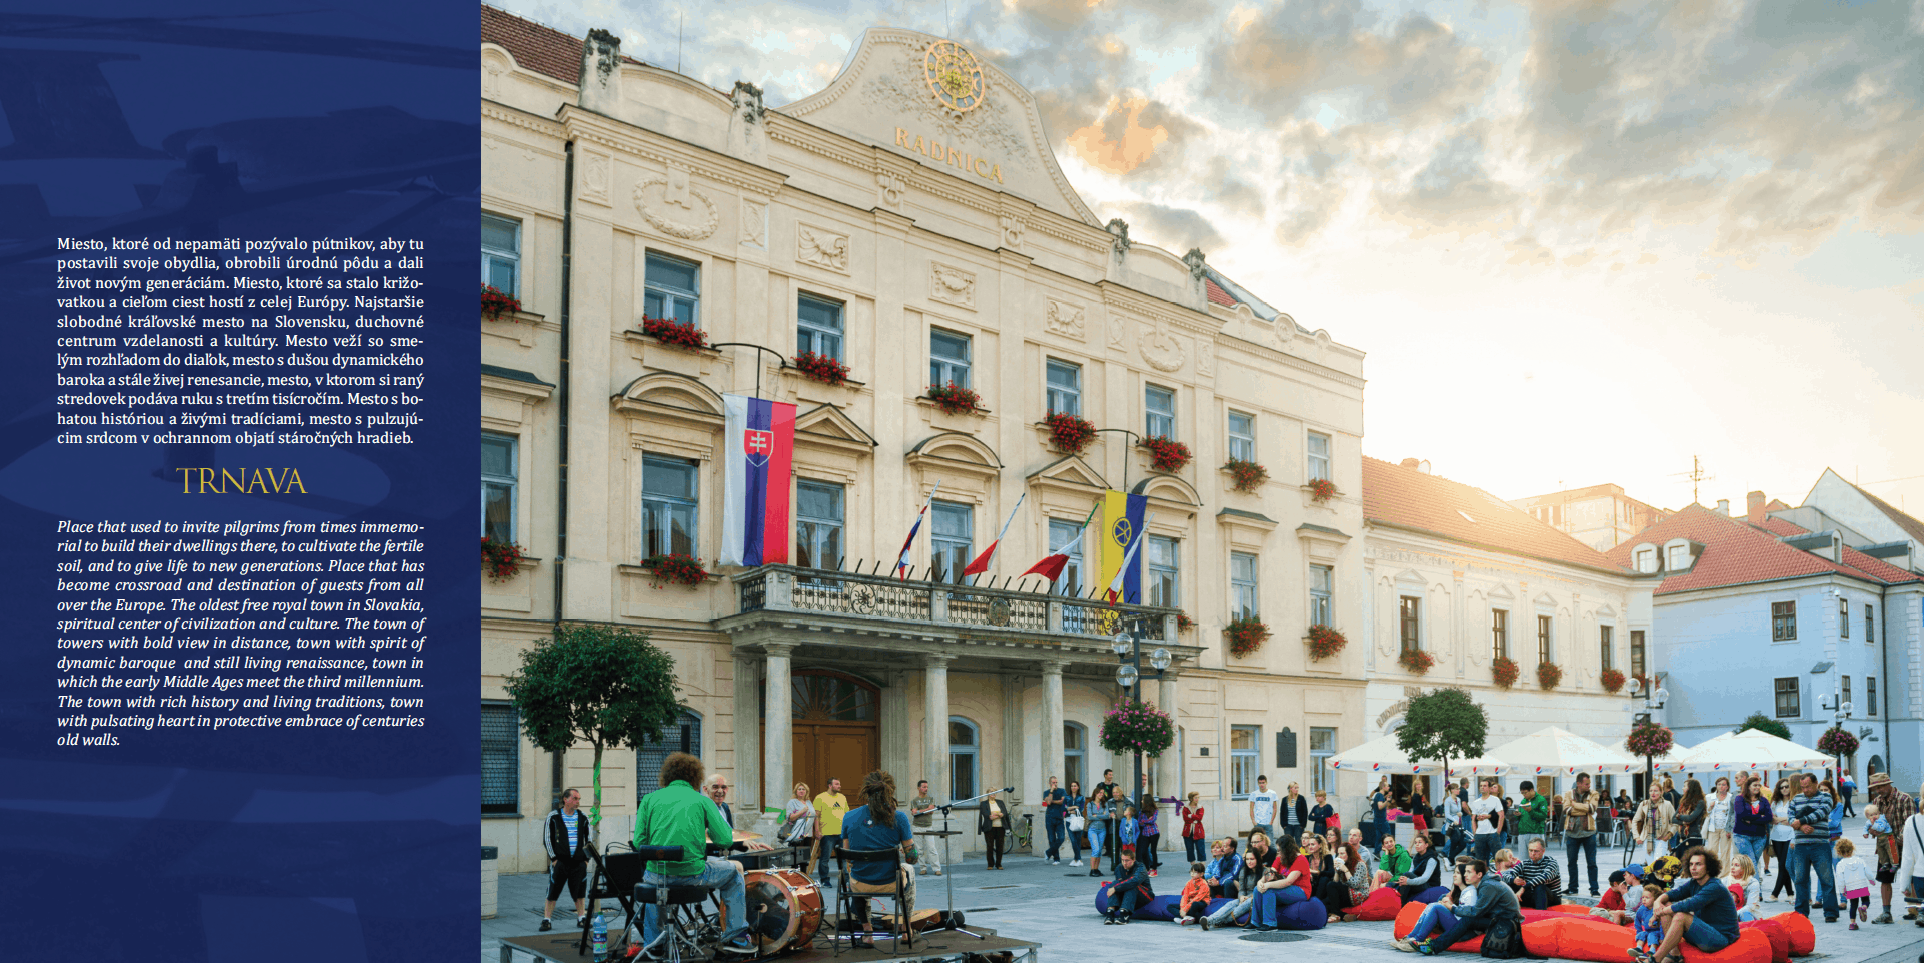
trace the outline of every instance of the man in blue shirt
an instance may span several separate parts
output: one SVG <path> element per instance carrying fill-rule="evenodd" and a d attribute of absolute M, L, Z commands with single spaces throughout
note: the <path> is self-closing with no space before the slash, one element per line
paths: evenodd
<path fill-rule="evenodd" d="M 854 862 L 849 864 L 850 881 L 848 891 L 855 919 L 862 925 L 863 937 L 852 945 L 856 948 L 872 948 L 872 926 L 869 916 L 867 894 L 894 897 L 897 883 L 894 873 L 900 874 L 905 899 L 897 909 L 898 925 L 904 925 L 914 914 L 915 875 L 905 867 L 914 859 L 914 846 L 909 814 L 896 807 L 894 782 L 891 774 L 878 770 L 865 776 L 862 792 L 867 804 L 849 810 L 843 819 L 842 848 L 853 851 L 875 851 L 899 848 L 905 858 L 900 868 L 887 862 Z"/>
<path fill-rule="evenodd" d="M 1790 800 L 1787 807 L 1790 826 L 1796 833 L 1789 848 L 1788 867 L 1795 885 L 1797 913 L 1809 917 L 1811 905 L 1810 872 L 1816 871 L 1826 922 L 1836 922 L 1841 911 L 1836 897 L 1829 829 L 1833 801 L 1829 795 L 1821 791 L 1816 774 L 1806 773 L 1801 778 L 1802 793 Z"/>
<path fill-rule="evenodd" d="M 1049 776 L 1049 787 L 1042 796 L 1045 806 L 1045 824 L 1047 835 L 1047 846 L 1046 855 L 1050 865 L 1060 865 L 1059 851 L 1066 839 L 1066 792 L 1058 786 L 1058 777 Z"/>
<path fill-rule="evenodd" d="M 1657 949 L 1639 960 L 1665 960 L 1679 950 L 1679 943 L 1686 943 L 1705 953 L 1717 952 L 1734 943 L 1739 935 L 1738 917 L 1732 893 L 1718 880 L 1723 868 L 1716 856 L 1700 845 L 1684 851 L 1685 875 L 1655 905 L 1655 918 L 1665 935 Z"/>

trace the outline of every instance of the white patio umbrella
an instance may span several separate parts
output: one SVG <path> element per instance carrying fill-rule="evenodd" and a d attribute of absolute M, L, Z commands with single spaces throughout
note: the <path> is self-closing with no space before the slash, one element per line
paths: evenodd
<path fill-rule="evenodd" d="M 1644 768 L 1642 760 L 1631 756 L 1626 752 L 1552 726 L 1492 749 L 1487 754 L 1504 762 L 1510 775 L 1555 777 L 1589 773 L 1618 775 L 1639 772 Z"/>
<path fill-rule="evenodd" d="M 1326 763 L 1332 770 L 1373 772 L 1391 775 L 1435 774 L 1442 771 L 1441 760 L 1413 761 L 1398 747 L 1395 734 L 1391 733 L 1330 757 Z M 1483 756 L 1470 759 L 1451 759 L 1447 777 L 1482 775 L 1502 775 L 1506 768 L 1504 763 L 1487 753 Z"/>
<path fill-rule="evenodd" d="M 1688 750 L 1676 750 L 1656 763 L 1657 770 L 1669 772 L 1764 772 L 1774 770 L 1812 769 L 1832 764 L 1832 758 L 1813 748 L 1804 746 L 1759 730 L 1752 729 L 1737 733 L 1725 733 Z"/>

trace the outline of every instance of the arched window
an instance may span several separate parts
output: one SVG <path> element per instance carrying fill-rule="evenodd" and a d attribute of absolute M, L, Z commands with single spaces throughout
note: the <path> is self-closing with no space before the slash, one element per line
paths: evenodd
<path fill-rule="evenodd" d="M 701 758 L 701 716 L 695 712 L 683 710 L 676 723 L 663 729 L 660 740 L 647 740 L 636 751 L 636 783 L 638 799 L 659 788 L 661 767 L 672 752 L 683 752 Z"/>
<path fill-rule="evenodd" d="M 951 788 L 950 797 L 951 801 L 971 798 L 979 794 L 980 776 L 979 766 L 980 750 L 980 739 L 979 728 L 967 719 L 951 715 L 949 728 Z"/>
<path fill-rule="evenodd" d="M 1087 777 L 1087 734 L 1085 726 L 1074 722 L 1064 722 L 1064 774 L 1062 786 L 1066 789 L 1070 782 L 1082 783 L 1085 794 L 1088 790 Z"/>

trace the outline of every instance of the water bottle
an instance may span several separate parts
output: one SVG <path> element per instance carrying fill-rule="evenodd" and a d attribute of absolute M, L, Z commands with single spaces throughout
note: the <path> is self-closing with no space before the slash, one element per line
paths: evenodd
<path fill-rule="evenodd" d="M 607 926 L 604 916 L 598 912 L 592 916 L 592 934 L 593 956 L 596 963 L 603 963 L 607 956 Z"/>

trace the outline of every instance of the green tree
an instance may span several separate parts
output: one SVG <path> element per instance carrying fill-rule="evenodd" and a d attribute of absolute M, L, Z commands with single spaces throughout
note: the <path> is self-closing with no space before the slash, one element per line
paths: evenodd
<path fill-rule="evenodd" d="M 1745 719 L 1733 732 L 1741 733 L 1747 730 L 1758 730 L 1786 740 L 1791 740 L 1791 732 L 1785 724 L 1760 712 L 1755 712 Z"/>
<path fill-rule="evenodd" d="M 1484 708 L 1476 704 L 1468 692 L 1459 688 L 1440 688 L 1411 699 L 1405 713 L 1404 725 L 1396 731 L 1398 747 L 1414 761 L 1439 760 L 1447 777 L 1450 758 L 1464 759 L 1479 756 L 1485 751 L 1488 727 L 1487 713 Z"/>
<path fill-rule="evenodd" d="M 646 740 L 659 740 L 663 729 L 675 723 L 682 709 L 677 700 L 672 657 L 652 644 L 645 633 L 599 624 L 563 624 L 523 653 L 520 669 L 506 678 L 505 687 L 517 709 L 523 729 L 534 744 L 547 752 L 563 752 L 582 739 L 593 747 L 593 802 L 589 817 L 598 827 L 602 792 L 601 767 L 604 750 L 621 746 L 638 747 Z"/>

